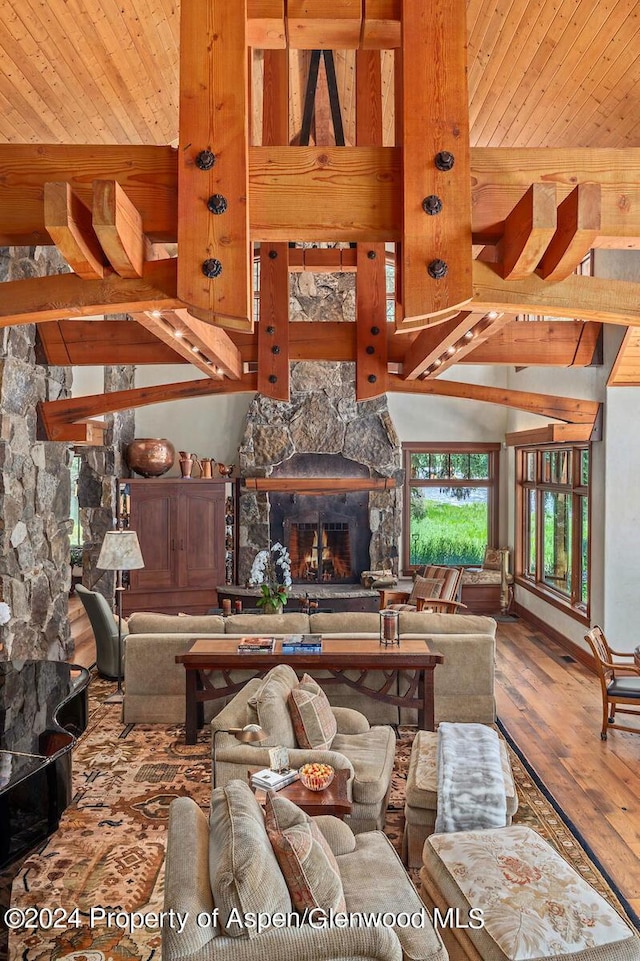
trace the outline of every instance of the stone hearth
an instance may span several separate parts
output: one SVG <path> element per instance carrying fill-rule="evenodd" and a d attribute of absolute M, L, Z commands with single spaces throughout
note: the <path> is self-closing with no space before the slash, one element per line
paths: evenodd
<path fill-rule="evenodd" d="M 298 362 L 291 366 L 291 399 L 289 403 L 274 401 L 257 394 L 249 409 L 239 452 L 240 473 L 242 477 L 327 477 L 392 478 L 396 483 L 396 488 L 357 494 L 332 494 L 328 482 L 327 491 L 317 498 L 326 514 L 334 500 L 336 514 L 343 515 L 348 499 L 362 498 L 367 541 L 357 567 L 375 569 L 390 565 L 391 547 L 397 547 L 401 521 L 402 472 L 400 444 L 388 410 L 386 397 L 358 403 L 355 398 L 355 367 L 354 363 Z M 239 539 L 238 582 L 243 585 L 248 579 L 255 554 L 269 544 L 271 514 L 277 515 L 276 530 L 281 530 L 287 514 L 287 500 L 298 513 L 302 498 L 242 490 L 239 499 Z M 313 495 L 304 495 L 304 505 L 312 505 Z"/>

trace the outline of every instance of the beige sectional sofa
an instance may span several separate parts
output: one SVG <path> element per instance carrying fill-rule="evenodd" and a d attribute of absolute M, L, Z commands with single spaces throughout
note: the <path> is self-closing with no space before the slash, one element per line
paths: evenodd
<path fill-rule="evenodd" d="M 130 632 L 125 641 L 125 686 L 124 719 L 125 723 L 181 723 L 185 715 L 185 672 L 183 666 L 175 662 L 175 655 L 188 649 L 196 639 L 261 634 L 280 636 L 291 633 L 315 633 L 339 637 L 378 637 L 379 618 L 377 613 L 344 612 L 323 614 L 237 615 L 226 618 L 213 615 L 178 616 L 139 612 L 131 615 L 128 626 Z M 495 720 L 494 671 L 496 622 L 484 616 L 406 612 L 400 615 L 400 636 L 427 638 L 431 647 L 444 655 L 444 661 L 435 671 L 435 720 L 490 722 Z M 326 689 L 332 705 L 354 708 L 362 712 L 372 724 L 389 723 L 416 723 L 415 711 L 399 711 L 395 706 L 380 703 L 345 686 L 333 685 Z M 205 703 L 205 717 L 209 718 L 220 711 L 226 702 L 221 699 Z M 251 673 L 235 672 L 234 679 L 249 679 Z"/>

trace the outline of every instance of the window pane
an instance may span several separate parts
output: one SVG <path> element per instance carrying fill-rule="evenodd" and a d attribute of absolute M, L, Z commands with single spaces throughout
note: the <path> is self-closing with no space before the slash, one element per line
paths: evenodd
<path fill-rule="evenodd" d="M 551 480 L 551 452 L 545 450 L 542 455 L 542 483 L 549 483 Z"/>
<path fill-rule="evenodd" d="M 528 496 L 528 510 L 527 533 L 528 537 L 527 554 L 527 571 L 529 575 L 535 578 L 536 572 L 536 558 L 537 554 L 536 550 L 537 536 L 537 495 L 535 491 L 529 491 Z"/>
<path fill-rule="evenodd" d="M 570 470 L 571 464 L 571 451 L 562 450 L 560 451 L 553 451 L 551 454 L 551 482 L 555 484 L 569 484 L 571 476 Z"/>
<path fill-rule="evenodd" d="M 525 462 L 524 475 L 526 480 L 533 482 L 536 480 L 536 456 L 535 452 L 529 452 L 525 454 Z"/>
<path fill-rule="evenodd" d="M 580 483 L 586 487 L 589 483 L 589 450 L 582 450 L 580 453 L 581 462 L 580 479 Z"/>
<path fill-rule="evenodd" d="M 550 586 L 570 596 L 571 590 L 571 526 L 572 522 L 571 495 L 544 491 L 544 567 L 543 580 Z"/>
<path fill-rule="evenodd" d="M 449 478 L 451 475 L 450 460 L 450 454 L 430 454 L 431 476 L 433 478 Z"/>
<path fill-rule="evenodd" d="M 434 563 L 452 565 L 480 565 L 488 539 L 488 488 L 460 488 L 451 489 L 415 488 L 411 489 L 409 542 L 410 548 L 410 565 L 422 565 Z"/>
<path fill-rule="evenodd" d="M 581 558 L 580 599 L 583 604 L 587 605 L 589 600 L 588 591 L 588 566 L 589 562 L 588 549 L 588 498 L 581 496 Z"/>
<path fill-rule="evenodd" d="M 79 516 L 78 487 L 79 476 L 81 467 L 81 457 L 77 455 L 73 457 L 70 472 L 71 491 L 70 506 L 70 518 L 73 524 L 72 530 L 69 536 L 71 546 L 82 546 L 83 542 L 83 536 Z"/>
<path fill-rule="evenodd" d="M 452 454 L 450 459 L 451 461 L 451 476 L 457 479 L 469 479 L 470 475 L 470 454 Z"/>
<path fill-rule="evenodd" d="M 431 475 L 430 472 L 430 455 L 427 453 L 422 453 L 420 454 L 411 454 L 410 465 L 410 472 L 411 478 L 418 479 L 429 479 Z"/>
<path fill-rule="evenodd" d="M 474 453 L 469 455 L 470 465 L 470 479 L 489 479 L 489 454 L 482 454 Z"/>

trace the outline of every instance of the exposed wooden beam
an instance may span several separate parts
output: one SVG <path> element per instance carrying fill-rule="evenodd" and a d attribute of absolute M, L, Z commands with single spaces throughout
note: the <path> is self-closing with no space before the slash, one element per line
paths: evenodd
<path fill-rule="evenodd" d="M 493 364 L 523 366 L 585 366 L 592 363 L 601 328 L 601 324 L 578 321 L 544 321 L 524 322 L 512 320 L 480 345 L 473 344 L 473 350 L 460 361 L 478 364 Z"/>
<path fill-rule="evenodd" d="M 618 351 L 607 382 L 607 387 L 640 386 L 640 328 L 628 328 Z"/>
<path fill-rule="evenodd" d="M 266 491 L 293 491 L 308 494 L 347 491 L 388 490 L 395 488 L 396 484 L 394 478 L 356 478 L 334 477 L 304 478 L 269 477 L 267 478 L 244 478 L 243 485 L 247 490 Z"/>
<path fill-rule="evenodd" d="M 174 350 L 195 367 L 201 370 L 209 377 L 219 379 L 223 374 L 237 380 L 242 376 L 242 363 L 239 351 L 225 331 L 191 316 L 184 308 L 173 311 L 136 313 L 132 316 L 141 325 Z"/>
<path fill-rule="evenodd" d="M 389 374 L 389 390 L 404 393 L 433 394 L 490 403 L 524 410 L 544 416 L 571 423 L 586 423 L 593 424 L 598 411 L 599 403 L 580 399 L 513 390 L 442 380 L 417 380 L 407 381 L 397 375 Z"/>
<path fill-rule="evenodd" d="M 186 305 L 194 307 L 196 316 L 212 321 L 218 316 L 232 319 L 235 327 L 252 329 L 252 287 L 248 203 L 248 68 L 246 26 L 247 0 L 191 0 L 182 6 L 180 20 L 180 106 L 179 129 L 181 148 L 178 161 L 178 244 L 180 252 L 177 293 Z M 210 165 L 203 169 L 203 150 Z"/>
<path fill-rule="evenodd" d="M 181 307 L 182 303 L 176 296 L 176 260 L 149 261 L 145 266 L 143 278 L 137 279 L 126 279 L 114 274 L 108 274 L 101 280 L 87 281 L 73 274 L 62 274 L 3 283 L 0 304 L 0 327 L 26 323 L 38 323 L 70 317 L 88 316 L 100 313 L 132 312 Z"/>
<path fill-rule="evenodd" d="M 285 6 L 284 0 L 247 0 L 247 43 L 252 47 L 263 50 L 272 49 L 284 49 L 286 45 Z"/>
<path fill-rule="evenodd" d="M 361 0 L 287 0 L 287 32 L 288 42 L 291 48 L 310 49 L 353 49 L 359 46 L 361 29 L 362 9 Z"/>
<path fill-rule="evenodd" d="M 111 180 L 96 180 L 93 185 L 94 191 L 92 214 L 93 227 L 106 254 L 114 270 L 121 276 L 127 278 L 142 277 L 145 254 L 145 241 L 141 215 L 117 181 Z"/>
<path fill-rule="evenodd" d="M 73 271 L 80 277 L 87 280 L 103 278 L 105 271 L 105 258 L 97 237 L 92 227 L 90 210 L 67 182 L 51 182 L 44 185 L 44 221 L 47 232 Z"/>
<path fill-rule="evenodd" d="M 510 280 L 523 279 L 534 271 L 556 231 L 557 225 L 556 205 L 557 207 L 556 188 L 555 184 L 533 183 L 506 218 L 503 237 L 498 245 L 498 257 L 503 278 Z"/>
<path fill-rule="evenodd" d="M 289 353 L 289 283 L 287 261 L 288 248 L 286 244 L 261 244 L 261 277 L 260 322 L 258 326 L 258 390 L 266 396 L 279 400 L 288 401 L 290 397 Z"/>
<path fill-rule="evenodd" d="M 600 322 L 629 325 L 640 325 L 638 306 L 640 302 L 640 283 L 573 275 L 556 283 L 547 283 L 535 274 L 518 281 L 504 281 L 489 265 L 476 260 L 473 267 L 474 291 L 472 305 L 474 310 L 502 310 L 512 313 L 527 313 L 559 317 L 572 317 Z"/>
<path fill-rule="evenodd" d="M 542 428 L 506 433 L 505 438 L 506 446 L 525 446 L 541 444 L 566 443 L 582 443 L 590 440 L 592 431 L 592 424 L 550 424 Z"/>
<path fill-rule="evenodd" d="M 388 241 L 400 239 L 402 213 L 400 151 L 394 147 L 250 147 L 249 154 L 251 181 L 249 195 L 252 239 L 277 242 L 300 241 Z"/>
<path fill-rule="evenodd" d="M 424 371 L 423 378 L 437 378 L 454 364 L 460 362 L 465 356 L 473 351 L 476 344 L 480 344 L 488 340 L 498 331 L 509 322 L 510 316 L 493 311 L 478 318 L 471 328 L 439 354 L 436 360 Z"/>
<path fill-rule="evenodd" d="M 403 230 L 401 247 L 403 296 L 401 322 L 436 316 L 463 306 L 470 301 L 472 294 L 470 150 L 466 69 L 467 24 L 465 0 L 402 0 L 402 97 Z M 444 170 L 439 169 L 435 159 L 444 153 L 453 159 L 453 166 Z M 431 216 L 424 210 L 424 204 L 437 205 L 439 201 L 442 211 Z"/>
<path fill-rule="evenodd" d="M 439 359 L 443 352 L 450 348 L 468 332 L 473 328 L 475 322 L 480 318 L 481 314 L 476 315 L 469 311 L 461 311 L 453 318 L 440 324 L 432 325 L 421 331 L 410 343 L 407 347 L 403 359 L 403 377 L 408 380 L 414 380 L 421 376 L 434 363 Z"/>
<path fill-rule="evenodd" d="M 391 49 L 401 47 L 401 0 L 364 0 L 364 18 L 361 43 L 363 49 Z"/>
<path fill-rule="evenodd" d="M 320 0 L 315 11 L 309 4 L 298 1 L 297 6 L 289 4 L 295 19 L 292 25 L 285 16 L 284 0 L 248 0 L 247 43 L 259 49 L 273 49 L 284 48 L 288 36 L 291 49 L 325 46 L 329 49 L 354 49 L 359 44 L 366 49 L 392 49 L 400 46 L 401 39 L 400 0 L 364 0 L 362 16 L 354 0 L 332 4 Z M 362 21 L 359 31 L 349 24 L 349 20 L 357 22 L 361 15 Z M 313 23 L 307 12 L 317 14 Z M 312 43 L 313 35 L 320 40 L 319 44 Z"/>
<path fill-rule="evenodd" d="M 292 273 L 305 271 L 321 273 L 334 272 L 356 272 L 357 266 L 357 256 L 355 247 L 343 248 L 306 248 L 297 247 L 289 249 L 289 269 Z"/>
<path fill-rule="evenodd" d="M 39 403 L 39 412 L 48 440 L 58 440 L 70 424 L 90 419 L 102 414 L 159 403 L 229 392 L 256 392 L 256 375 L 244 375 L 241 381 L 203 379 L 171 384 L 151 386 L 68 399 Z"/>
<path fill-rule="evenodd" d="M 40 324 L 38 330 L 47 363 L 54 366 L 134 365 L 151 364 L 175 364 L 183 362 L 183 358 L 174 351 L 173 347 L 167 346 L 134 321 L 112 320 L 62 320 Z"/>
<path fill-rule="evenodd" d="M 55 429 L 56 434 L 55 438 L 50 438 L 39 424 L 38 439 L 48 440 L 52 439 L 77 446 L 102 446 L 104 442 L 104 433 L 107 427 L 103 421 L 95 420 L 90 420 L 82 423 L 64 424 L 57 425 Z"/>
<path fill-rule="evenodd" d="M 578 266 L 593 246 L 601 227 L 601 185 L 596 183 L 578 184 L 557 208 L 557 229 L 539 264 L 538 273 L 543 279 L 552 282 L 566 279 Z"/>
<path fill-rule="evenodd" d="M 171 242 L 177 241 L 177 150 L 164 146 L 91 146 L 0 144 L 0 246 L 50 244 L 44 221 L 43 191 L 45 182 L 68 181 L 85 204 L 91 208 L 93 179 L 116 179 L 141 214 L 144 232 L 152 241 Z M 593 246 L 631 248 L 640 247 L 640 148 L 557 148 L 475 148 L 471 150 L 472 205 L 474 244 L 496 244 L 502 235 L 506 217 L 535 180 L 557 183 L 559 200 L 563 200 L 579 183 L 600 182 L 602 203 L 601 228 Z M 323 177 L 320 168 L 315 185 L 315 210 L 321 210 L 333 191 L 333 178 L 347 199 L 350 183 L 362 188 L 378 174 L 386 192 L 385 203 L 399 212 L 397 217 L 374 217 L 374 229 L 391 220 L 392 228 L 386 240 L 396 239 L 401 207 L 400 157 L 396 147 L 385 147 L 377 166 L 371 154 L 365 164 L 335 165 L 327 147 L 330 172 Z M 284 155 L 271 157 L 256 146 L 249 153 L 249 205 L 251 210 L 269 184 L 264 185 L 273 163 L 278 176 L 281 197 L 291 192 L 299 198 L 305 194 L 304 172 L 285 173 L 292 162 Z M 252 216 L 252 236 L 260 240 L 254 229 L 270 222 L 264 207 L 258 221 Z M 292 225 L 300 208 L 287 202 L 287 217 Z M 277 203 L 273 212 L 273 224 L 279 224 Z M 363 215 L 356 218 L 362 232 Z M 381 239 L 363 236 L 344 239 Z"/>
<path fill-rule="evenodd" d="M 579 339 L 577 343 L 574 357 L 570 366 L 586 366 L 602 364 L 602 324 L 594 322 L 586 322 L 583 326 Z"/>
<path fill-rule="evenodd" d="M 48 182 L 68 182 L 82 202 L 90 209 L 93 202 L 93 179 L 116 179 L 141 214 L 145 233 L 154 241 L 173 242 L 177 239 L 177 150 L 167 146 L 143 146 L 0 144 L 0 245 L 19 245 L 50 244 L 52 240 L 46 231 L 43 200 L 44 184 Z"/>
<path fill-rule="evenodd" d="M 383 243 L 371 244 L 361 244 L 357 245 L 356 304 L 356 400 L 360 401 L 379 396 L 387 390 L 386 280 L 385 247 Z M 379 50 L 357 50 L 356 55 L 356 142 L 358 146 L 373 146 L 382 144 L 382 90 L 381 57 Z"/>

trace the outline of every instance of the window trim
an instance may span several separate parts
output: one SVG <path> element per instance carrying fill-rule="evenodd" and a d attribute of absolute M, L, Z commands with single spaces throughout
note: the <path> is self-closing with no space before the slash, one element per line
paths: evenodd
<path fill-rule="evenodd" d="M 422 565 L 411 565 L 410 560 L 410 494 L 412 486 L 428 487 L 447 486 L 483 487 L 488 489 L 488 517 L 487 546 L 494 548 L 498 546 L 500 475 L 500 443 L 456 442 L 404 442 L 402 446 L 404 474 L 402 526 L 402 574 L 408 576 L 421 569 Z M 460 454 L 485 453 L 489 455 L 489 478 L 445 484 L 445 478 L 431 481 L 417 481 L 410 478 L 410 459 L 413 453 Z"/>
<path fill-rule="evenodd" d="M 516 462 L 515 479 L 516 486 L 515 509 L 515 583 L 569 616 L 584 624 L 590 625 L 592 552 L 591 527 L 592 498 L 591 493 L 592 461 L 592 444 L 587 442 L 529 445 L 515 447 Z M 570 494 L 572 504 L 571 563 L 571 595 L 555 589 L 543 580 L 544 551 L 543 546 L 544 524 L 543 496 L 545 491 Z M 542 478 L 542 452 L 559 450 L 572 451 L 571 479 L 569 484 L 544 482 Z M 536 492 L 537 523 L 536 528 L 536 565 L 535 578 L 528 573 L 528 512 L 526 508 L 528 495 L 531 490 Z M 581 501 L 583 497 L 587 497 L 587 604 L 582 603 L 581 596 L 582 552 L 581 548 L 582 524 Z M 581 453 L 584 449 L 589 451 L 589 482 L 585 486 L 581 481 Z M 536 453 L 535 481 L 529 481 L 526 477 L 526 457 L 528 453 Z"/>

